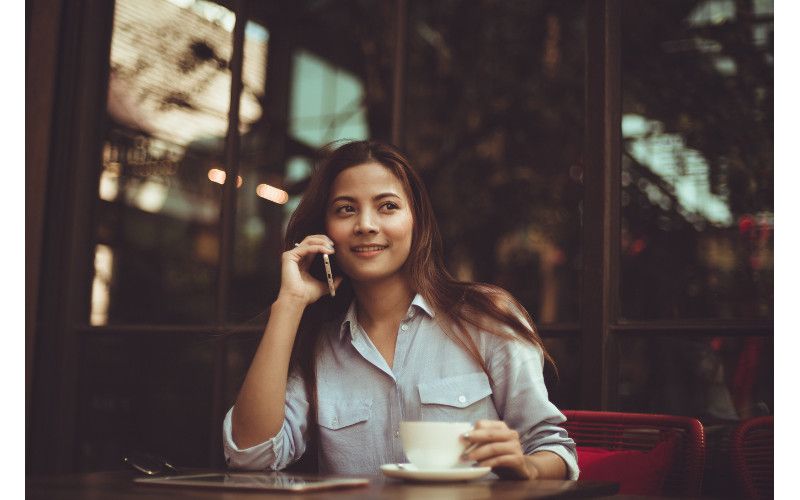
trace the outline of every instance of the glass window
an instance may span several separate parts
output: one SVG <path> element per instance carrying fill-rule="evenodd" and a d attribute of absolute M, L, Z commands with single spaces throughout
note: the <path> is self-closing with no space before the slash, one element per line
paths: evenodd
<path fill-rule="evenodd" d="M 545 349 L 553 357 L 555 364 L 555 370 L 550 366 L 546 365 L 544 371 L 545 380 L 549 398 L 559 409 L 575 409 L 580 407 L 580 384 L 581 368 L 580 364 L 581 356 L 581 342 L 577 335 L 569 335 L 561 337 L 551 337 L 543 339 Z"/>
<path fill-rule="evenodd" d="M 623 316 L 630 319 L 745 318 L 772 319 L 773 309 L 773 41 L 772 1 L 659 1 L 645 2 L 625 0 L 622 9 L 623 152 L 622 165 L 621 290 Z"/>
<path fill-rule="evenodd" d="M 319 147 L 337 138 L 366 139 L 368 131 L 364 104 L 364 86 L 361 79 L 345 70 L 329 64 L 323 59 L 305 50 L 299 50 L 294 54 L 293 66 L 291 102 L 289 121 L 290 135 L 294 138 L 314 147 Z"/>
<path fill-rule="evenodd" d="M 341 2 L 292 1 L 276 2 L 249 2 L 248 12 L 251 17 L 244 50 L 244 74 L 261 75 L 244 84 L 258 110 L 249 113 L 258 117 L 242 133 L 240 171 L 242 186 L 237 192 L 236 233 L 229 319 L 234 322 L 258 322 L 277 294 L 280 283 L 280 258 L 285 227 L 304 190 L 312 169 L 314 150 L 329 142 L 342 139 L 388 138 L 391 97 L 392 55 L 394 51 L 393 3 L 370 0 Z M 242 100 L 240 110 L 247 104 Z"/>
<path fill-rule="evenodd" d="M 218 183 L 222 165 L 230 96 L 233 13 L 220 5 L 202 0 L 120 0 L 116 2 L 110 59 L 110 75 L 107 108 L 108 121 L 100 172 L 96 226 L 95 270 L 90 317 L 91 325 L 127 323 L 203 323 L 212 321 L 215 309 L 215 284 L 219 250 L 219 213 L 222 186 Z"/>
<path fill-rule="evenodd" d="M 482 1 L 410 1 L 407 100 L 404 119 L 407 150 L 427 181 L 444 238 L 449 268 L 460 278 L 495 283 L 511 291 L 529 310 L 538 324 L 571 321 L 579 319 L 581 170 L 584 138 L 584 65 L 585 28 L 583 2 L 511 1 L 498 2 Z"/>
<path fill-rule="evenodd" d="M 109 335 L 85 337 L 83 344 L 83 360 L 79 371 L 80 397 L 78 407 L 77 460 L 80 471 L 111 470 L 123 467 L 121 458 L 134 451 L 146 451 L 165 456 L 176 463 L 188 467 L 208 467 L 212 399 L 208 396 L 214 391 L 214 351 L 209 348 L 214 340 L 180 334 L 176 335 L 139 335 L 135 337 Z"/>
<path fill-rule="evenodd" d="M 707 422 L 732 421 L 774 412 L 773 378 L 773 339 L 761 337 L 703 337 L 699 338 L 676 335 L 660 335 L 644 338 L 626 334 L 616 336 L 611 343 L 618 357 L 619 367 L 616 387 L 619 411 L 626 411 L 695 416 Z"/>

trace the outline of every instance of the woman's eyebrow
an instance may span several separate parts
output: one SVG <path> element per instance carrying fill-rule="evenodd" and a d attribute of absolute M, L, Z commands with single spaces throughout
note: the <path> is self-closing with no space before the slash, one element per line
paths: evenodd
<path fill-rule="evenodd" d="M 357 201 L 354 197 L 345 195 L 340 195 L 331 200 L 331 204 L 341 201 L 355 202 Z M 373 201 L 376 201 L 385 198 L 389 197 L 393 197 L 400 198 L 398 194 L 391 192 L 386 192 L 373 196 Z"/>

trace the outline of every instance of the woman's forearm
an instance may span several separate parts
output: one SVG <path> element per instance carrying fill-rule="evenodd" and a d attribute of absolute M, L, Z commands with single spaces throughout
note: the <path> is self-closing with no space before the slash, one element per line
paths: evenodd
<path fill-rule="evenodd" d="M 532 479 L 567 479 L 567 467 L 565 462 L 558 454 L 548 451 L 540 451 L 526 456 L 527 463 L 538 471 L 538 474 L 532 474 Z"/>
<path fill-rule="evenodd" d="M 232 432 L 233 440 L 239 448 L 248 448 L 275 436 L 283 425 L 286 390 L 290 357 L 294 341 L 305 306 L 301 301 L 279 297 L 271 307 L 269 319 L 261 340 L 234 405 L 232 417 Z"/>

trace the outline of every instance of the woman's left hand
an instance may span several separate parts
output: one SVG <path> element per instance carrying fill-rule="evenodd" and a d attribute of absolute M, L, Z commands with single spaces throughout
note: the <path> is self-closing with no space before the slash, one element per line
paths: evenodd
<path fill-rule="evenodd" d="M 468 442 L 468 446 L 475 444 L 475 448 L 465 455 L 463 459 L 476 461 L 478 465 L 492 467 L 493 471 L 501 478 L 518 479 L 535 479 L 538 475 L 538 470 L 532 465 L 523 452 L 517 431 L 511 429 L 502 421 L 479 420 L 474 424 L 474 429 L 463 436 L 464 440 Z"/>

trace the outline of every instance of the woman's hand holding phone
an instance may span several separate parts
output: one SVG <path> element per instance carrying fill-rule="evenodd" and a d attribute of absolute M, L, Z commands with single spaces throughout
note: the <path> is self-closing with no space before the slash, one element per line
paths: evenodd
<path fill-rule="evenodd" d="M 295 246 L 282 254 L 281 263 L 281 285 L 277 300 L 271 306 L 268 322 L 235 404 L 232 416 L 232 437 L 238 447 L 249 448 L 276 436 L 284 423 L 284 404 L 292 349 L 305 308 L 329 292 L 327 283 L 319 281 L 309 273 L 314 259 L 321 260 L 321 254 L 334 254 L 333 243 L 326 235 L 312 235 L 305 238 Z M 337 287 L 343 279 L 338 276 L 334 283 Z"/>
<path fill-rule="evenodd" d="M 332 240 L 325 235 L 309 235 L 292 249 L 282 253 L 282 266 L 281 285 L 279 297 L 301 301 L 304 306 L 310 305 L 329 292 L 328 284 L 313 277 L 310 272 L 314 259 L 321 258 L 319 254 L 327 254 L 331 255 L 335 253 Z M 334 287 L 338 288 L 343 278 L 337 275 L 334 279 Z"/>

